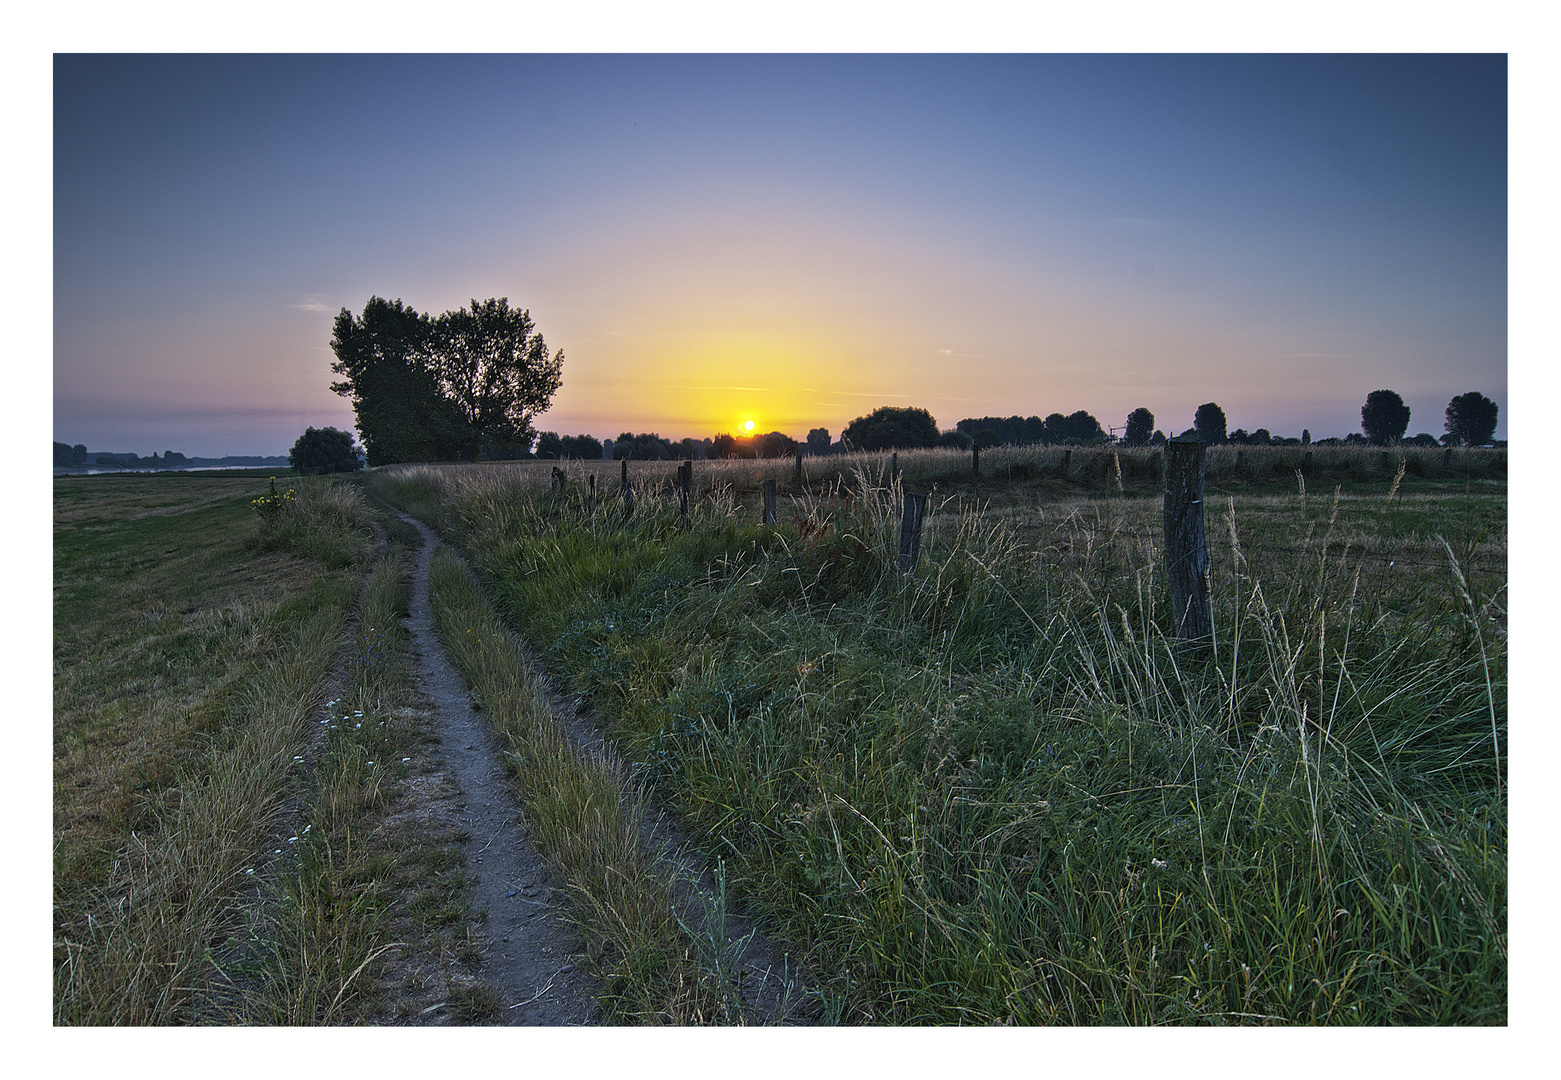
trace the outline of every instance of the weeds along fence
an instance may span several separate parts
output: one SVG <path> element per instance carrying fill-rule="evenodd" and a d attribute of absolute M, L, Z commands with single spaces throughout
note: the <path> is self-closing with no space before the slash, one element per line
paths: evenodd
<path fill-rule="evenodd" d="M 1041 493 L 1100 491 L 1144 492 L 1158 489 L 1163 480 L 1163 451 L 1159 448 L 1005 446 L 974 452 L 940 448 L 781 458 L 696 461 L 691 497 L 697 502 L 730 491 L 740 497 L 760 492 L 768 479 L 783 493 L 794 495 L 861 491 L 864 477 L 869 486 L 885 487 L 897 472 L 910 487 L 991 492 L 1017 487 Z M 1406 480 L 1505 481 L 1507 474 L 1506 448 L 1369 448 L 1342 446 L 1286 447 L 1220 446 L 1206 447 L 1205 469 L 1208 483 L 1223 486 L 1294 484 L 1299 476 L 1313 486 L 1391 481 L 1402 464 Z M 562 461 L 503 461 L 430 466 L 470 487 L 501 483 L 533 490 L 556 488 L 560 479 L 586 488 L 593 475 L 600 496 L 620 495 L 629 486 L 638 494 L 673 498 L 683 460 L 645 461 L 567 459 Z"/>
<path fill-rule="evenodd" d="M 389 467 L 381 480 L 417 505 L 425 518 L 459 532 L 451 507 L 489 503 L 496 491 L 549 495 L 556 510 L 572 507 L 594 514 L 674 513 L 685 526 L 690 512 L 739 520 L 751 511 L 762 524 L 786 522 L 803 531 L 835 529 L 854 515 L 897 513 L 886 548 L 904 573 L 920 560 L 924 522 L 934 535 L 953 516 L 972 512 L 1007 522 L 1045 564 L 1088 569 L 1092 579 L 1132 563 L 1186 566 L 1204 544 L 1205 576 L 1231 579 L 1260 559 L 1279 572 L 1309 573 L 1320 558 L 1329 577 L 1350 580 L 1381 610 L 1408 614 L 1427 572 L 1445 572 L 1452 563 L 1428 536 L 1400 529 L 1415 481 L 1461 482 L 1476 494 L 1507 478 L 1506 450 L 1478 448 L 1244 447 L 1198 445 L 1202 476 L 1180 497 L 1202 511 L 1186 519 L 1198 526 L 1166 541 L 1167 448 L 999 447 L 976 453 L 942 449 L 747 460 L 502 462 Z M 1487 593 L 1507 576 L 1504 529 L 1500 535 L 1468 529 L 1451 561 Z M 1299 505 L 1304 522 L 1302 530 L 1275 528 L 1263 519 Z M 1379 511 L 1356 520 L 1340 520 L 1340 503 Z M 1208 616 L 1201 616 L 1187 636 L 1202 637 Z M 1241 498 L 1245 536 L 1237 528 L 1235 499 Z M 788 497 L 789 514 L 777 511 L 778 494 Z"/>
<path fill-rule="evenodd" d="M 1506 1011 L 1505 452 L 1430 453 L 1316 448 L 1310 466 L 1293 449 L 1246 450 L 1237 480 L 1236 448 L 1206 449 L 1204 502 L 1212 640 L 1205 656 L 1183 649 L 1168 598 L 1164 480 L 1150 452 L 1044 449 L 983 451 L 979 479 L 969 454 L 933 451 L 808 460 L 800 482 L 793 462 L 693 463 L 684 525 L 676 462 L 420 466 L 375 471 L 368 482 L 463 545 L 511 621 L 601 713 L 637 774 L 725 852 L 733 886 L 779 920 L 785 939 L 810 944 L 826 1019 L 956 1023 L 1505 1023 Z M 915 566 L 900 568 L 907 493 L 926 495 Z M 762 524 L 765 479 L 777 487 L 777 524 Z M 1422 493 L 1415 475 L 1442 480 Z"/>

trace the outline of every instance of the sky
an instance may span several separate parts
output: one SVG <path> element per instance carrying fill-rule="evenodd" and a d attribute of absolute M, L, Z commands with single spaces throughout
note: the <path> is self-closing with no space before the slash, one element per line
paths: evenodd
<path fill-rule="evenodd" d="M 54 439 L 95 449 L 200 455 L 284 453 L 306 426 L 352 427 L 351 402 L 330 392 L 332 319 L 378 295 L 436 314 L 496 295 L 528 310 L 551 348 L 564 351 L 563 384 L 536 428 L 608 438 L 627 431 L 706 438 L 753 421 L 759 431 L 839 430 L 879 405 L 926 407 L 945 430 L 964 417 L 1090 411 L 1109 428 L 1143 405 L 1169 435 L 1188 427 L 1199 403 L 1217 401 L 1234 427 L 1319 438 L 1356 432 L 1367 393 L 1392 388 L 1411 406 L 1409 433 L 1441 434 L 1448 399 L 1474 389 L 1498 402 L 1502 438 L 1507 418 L 1507 67 L 1505 55 L 999 54 L 931 55 L 277 55 L 57 54 L 53 62 Z"/>
<path fill-rule="evenodd" d="M 379 293 L 436 313 L 497 294 L 530 309 L 552 345 L 565 350 L 564 386 L 538 426 L 567 433 L 654 429 L 675 437 L 730 429 L 751 413 L 795 435 L 895 402 L 924 405 L 945 428 L 967 415 L 1089 410 L 1112 426 L 1142 403 L 1167 431 L 1188 426 L 1198 402 L 1220 401 L 1234 426 L 1346 435 L 1370 389 L 1396 388 L 1413 408 L 1409 431 L 1439 432 L 1447 398 L 1474 388 L 1497 400 L 1507 437 L 1509 362 L 1523 431 L 1541 432 L 1553 385 L 1555 35 L 1537 5 L 1311 0 L 1306 4 L 1026 5 L 964 0 L 949 17 L 922 0 L 789 0 L 783 5 L 473 2 L 447 14 L 401 0 L 278 0 L 262 9 L 156 0 L 136 6 L 88 0 L 13 12 L 0 73 L 11 207 L 1 272 L 17 313 L 53 306 L 53 321 L 14 319 L 6 368 L 21 378 L 11 412 L 32 444 L 52 396 L 54 438 L 106 450 L 282 454 L 305 425 L 351 425 L 350 408 L 328 392 L 331 318 Z M 1554 874 L 1542 794 L 1554 730 L 1543 705 L 1559 589 L 1547 459 L 1538 452 L 1512 457 L 1512 718 L 1530 752 L 1512 760 L 1513 1017 L 1511 1038 L 1351 1043 L 1348 1057 L 1421 1055 L 1443 1073 L 1517 1059 L 1553 1012 L 1556 932 L 1542 899 Z M 39 927 L 49 864 L 47 726 L 20 726 L 25 762 L 6 797 L 36 889 L 12 890 L 6 911 Z M 49 710 L 48 576 L 23 572 L 4 650 L 27 717 Z M 1380 54 L 1457 49 L 1511 56 L 1512 353 L 1508 349 L 1504 79 Z M 23 568 L 48 564 L 51 484 L 25 469 L 13 500 L 26 535 L 13 556 Z M 818 1067 L 878 1063 L 905 1043 L 829 1043 Z M 508 58 L 310 56 L 315 51 L 471 50 L 507 50 Z M 968 1064 L 971 1042 L 916 1043 L 917 1062 Z M 13 981 L 14 1015 L 38 1015 L 45 977 Z M 1202 1041 L 1197 1060 L 1250 1065 L 1251 1046 Z M 1162 51 L 1365 53 L 1363 58 L 1160 55 Z M 1296 1072 L 1345 1047 L 1309 1039 L 1311 1054 L 1269 1056 Z M 1079 1033 L 1043 1052 L 1122 1059 Z M 809 1048 L 794 1041 L 755 1067 L 794 1072 Z M 27 971 L 46 972 L 47 936 L 30 934 Z M 844 52 L 826 57 L 684 55 L 694 52 Z M 221 60 L 201 54 L 229 50 L 297 53 Z M 358 1064 L 369 1046 L 322 1047 Z"/>

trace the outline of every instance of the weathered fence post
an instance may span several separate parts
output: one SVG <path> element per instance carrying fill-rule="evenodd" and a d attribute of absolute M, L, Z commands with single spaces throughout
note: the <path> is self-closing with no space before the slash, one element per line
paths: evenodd
<path fill-rule="evenodd" d="M 890 479 L 891 483 L 899 477 L 899 473 L 897 461 L 898 456 L 897 451 L 892 453 L 891 458 L 891 462 Z"/>
<path fill-rule="evenodd" d="M 794 480 L 794 484 L 800 487 L 802 482 L 803 462 L 803 452 L 799 449 L 796 453 L 795 457 Z"/>
<path fill-rule="evenodd" d="M 1245 450 L 1238 450 L 1236 455 L 1235 468 L 1238 471 L 1242 470 L 1245 462 Z"/>
<path fill-rule="evenodd" d="M 1062 456 L 1060 468 L 1060 472 L 1064 475 L 1068 473 L 1071 463 L 1072 449 L 1065 449 Z"/>
<path fill-rule="evenodd" d="M 1312 450 L 1305 451 L 1302 468 L 1303 472 L 1309 474 L 1312 470 Z"/>
<path fill-rule="evenodd" d="M 1452 464 L 1453 456 L 1453 451 L 1452 447 L 1449 447 L 1444 450 L 1443 461 L 1443 467 L 1449 466 Z"/>
<path fill-rule="evenodd" d="M 567 478 L 563 470 L 554 465 L 552 472 L 553 489 L 558 492 L 562 493 L 565 489 Z"/>
<path fill-rule="evenodd" d="M 1173 439 L 1166 443 L 1166 475 L 1164 501 L 1164 537 L 1170 595 L 1177 638 L 1199 651 L 1205 650 L 1211 642 L 1213 632 L 1208 579 L 1209 557 L 1206 543 L 1204 510 L 1205 446 L 1201 441 Z"/>
<path fill-rule="evenodd" d="M 596 502 L 597 478 L 594 473 L 589 475 L 588 480 L 589 491 L 588 496 L 588 513 L 594 513 Z"/>
<path fill-rule="evenodd" d="M 776 479 L 767 477 L 764 481 L 764 494 L 763 525 L 773 525 L 777 523 L 776 500 Z"/>
<path fill-rule="evenodd" d="M 920 538 L 926 495 L 908 491 L 904 493 L 902 519 L 900 532 L 899 569 L 900 573 L 908 573 L 913 570 L 919 557 Z"/>
<path fill-rule="evenodd" d="M 972 446 L 972 452 L 973 456 L 972 461 L 972 467 L 973 475 L 979 478 L 980 474 L 980 446 Z"/>
<path fill-rule="evenodd" d="M 689 517 L 689 499 L 692 482 L 692 461 L 686 461 L 678 468 L 677 477 L 677 486 L 679 494 L 680 510 L 680 516 L 683 524 L 687 525 Z"/>
<path fill-rule="evenodd" d="M 621 468 L 620 481 L 622 486 L 627 489 L 629 485 L 628 470 L 628 458 L 621 459 Z"/>

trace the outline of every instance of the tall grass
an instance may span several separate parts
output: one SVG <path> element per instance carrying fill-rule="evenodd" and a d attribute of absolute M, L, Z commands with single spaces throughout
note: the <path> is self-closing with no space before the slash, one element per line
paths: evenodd
<path fill-rule="evenodd" d="M 702 963 L 698 944 L 706 939 L 679 916 L 683 901 L 671 866 L 648 837 L 643 799 L 614 754 L 586 750 L 566 735 L 518 642 L 500 624 L 463 563 L 446 547 L 431 557 L 430 592 L 437 634 L 495 728 L 509 744 L 509 763 L 517 776 L 530 838 L 559 875 L 602 981 L 602 1001 L 609 1021 L 643 1023 L 745 1023 L 751 1016 L 735 991 L 736 974 L 721 966 L 731 950 L 723 935 Z M 724 915 L 724 895 L 715 912 Z"/>
<path fill-rule="evenodd" d="M 1360 536 L 1384 540 L 1384 499 L 1262 503 L 1260 544 L 1249 544 L 1233 500 L 1224 531 L 1213 660 L 1191 660 L 1169 639 L 1160 551 L 1131 499 L 1047 520 L 1046 505 L 1000 509 L 956 500 L 933 514 L 923 565 L 902 576 L 893 562 L 897 487 L 868 463 L 837 480 L 854 498 L 799 492 L 787 525 L 760 529 L 732 492 L 712 489 L 689 529 L 649 499 L 633 515 L 472 472 L 439 492 L 501 610 L 600 711 L 633 771 L 698 826 L 733 887 L 788 941 L 807 945 L 825 1016 L 852 1023 L 1505 1023 L 1506 1013 L 1506 875 L 1504 578 L 1473 576 L 1461 555 L 1484 542 L 1478 534 L 1437 541 L 1454 524 L 1431 500 L 1392 513 L 1405 539 L 1394 556 L 1426 563 L 1363 593 Z M 1336 467 L 1381 470 L 1380 455 L 1357 452 Z"/>
<path fill-rule="evenodd" d="M 226 617 L 209 619 L 210 647 L 220 655 L 247 658 L 226 697 L 223 721 L 209 727 L 193 751 L 184 747 L 165 778 L 133 808 L 135 825 L 100 875 L 85 880 L 71 869 L 83 861 L 65 847 L 57 848 L 54 1019 L 58 1024 L 135 1025 L 210 1021 L 211 946 L 237 918 L 240 894 L 251 885 L 263 837 L 276 823 L 301 750 L 309 735 L 321 682 L 359 584 L 350 573 L 319 575 L 308 590 L 269 607 L 268 615 L 250 628 L 241 654 L 224 638 Z M 367 546 L 366 523 L 357 513 L 362 494 L 330 495 L 301 498 L 280 523 L 282 548 L 316 551 L 321 558 Z M 194 633 L 174 637 L 164 653 L 143 659 L 173 669 Z M 261 548 L 276 540 L 275 530 L 258 536 Z M 146 731 L 121 732 L 124 739 L 146 738 Z M 247 623 L 240 609 L 233 621 Z M 213 570 L 197 564 L 197 574 Z"/>

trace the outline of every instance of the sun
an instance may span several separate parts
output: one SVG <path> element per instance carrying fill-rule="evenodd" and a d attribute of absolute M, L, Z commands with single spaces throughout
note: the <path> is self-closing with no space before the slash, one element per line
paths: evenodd
<path fill-rule="evenodd" d="M 756 426 L 754 420 L 746 420 L 741 426 L 743 431 L 747 434 L 751 434 L 754 430 Z"/>

